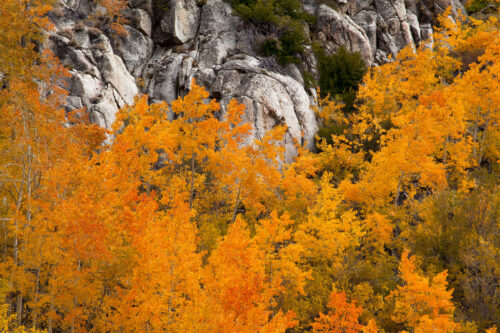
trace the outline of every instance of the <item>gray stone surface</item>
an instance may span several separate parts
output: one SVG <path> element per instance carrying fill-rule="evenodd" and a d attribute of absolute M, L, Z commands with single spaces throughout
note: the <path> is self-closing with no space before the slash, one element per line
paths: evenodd
<path fill-rule="evenodd" d="M 171 0 L 165 13 L 156 31 L 157 32 L 155 37 L 156 41 L 163 43 L 172 42 L 176 44 L 182 44 L 196 37 L 198 29 L 200 10 L 195 0 Z"/>
<path fill-rule="evenodd" d="M 268 27 L 257 27 L 234 14 L 229 2 L 221 0 L 166 0 L 167 7 L 162 10 L 155 8 L 153 0 L 129 0 L 126 16 L 129 20 L 125 28 L 127 34 L 122 36 L 107 29 L 100 29 L 89 19 L 96 7 L 91 0 L 63 0 L 64 16 L 53 17 L 56 28 L 46 43 L 70 70 L 72 77 L 68 82 L 67 110 L 86 109 L 92 121 L 101 126 L 110 127 L 119 108 L 132 103 L 138 93 L 148 94 L 151 102 L 165 101 L 169 102 L 188 93 L 193 79 L 207 88 L 212 97 L 220 100 L 223 118 L 230 100 L 235 98 L 246 105 L 244 121 L 253 124 L 253 131 L 247 139 L 248 144 L 263 137 L 273 127 L 283 125 L 287 127 L 287 132 L 281 143 L 286 149 L 286 161 L 290 161 L 296 152 L 295 143 L 304 144 L 313 149 L 314 136 L 319 127 L 311 107 L 317 92 L 312 88 L 306 90 L 303 72 L 318 78 L 317 60 L 311 47 L 307 45 L 297 64 L 280 65 L 275 58 L 259 56 L 258 45 L 264 38 L 276 32 Z M 305 11 L 317 17 L 317 24 L 310 27 L 310 38 L 322 42 L 326 51 L 332 53 L 342 46 L 352 52 L 360 52 L 367 65 L 379 65 L 387 62 L 405 46 L 423 44 L 432 46 L 432 27 L 436 17 L 448 6 L 452 7 L 452 18 L 457 18 L 457 13 L 464 10 L 459 0 L 338 0 L 334 9 L 316 0 L 303 0 Z"/>
<path fill-rule="evenodd" d="M 318 8 L 316 12 L 318 20 L 318 25 L 321 31 L 326 38 L 326 44 L 331 46 L 329 51 L 335 52 L 339 46 L 344 46 L 348 52 L 360 52 L 363 58 L 368 65 L 371 65 L 373 61 L 373 56 L 370 42 L 366 33 L 363 29 L 352 20 L 349 16 L 343 15 L 326 5 L 322 4 Z"/>
<path fill-rule="evenodd" d="M 115 38 L 113 44 L 114 52 L 121 57 L 130 73 L 137 77 L 141 75 L 144 67 L 147 61 L 152 55 L 154 47 L 153 40 L 139 31 L 127 25 L 123 26 L 128 34 Z"/>
<path fill-rule="evenodd" d="M 153 36 L 152 35 L 152 32 L 153 24 L 151 16 L 144 9 L 136 8 L 131 11 L 132 15 L 131 19 L 133 24 L 135 28 L 145 35 L 149 37 Z"/>

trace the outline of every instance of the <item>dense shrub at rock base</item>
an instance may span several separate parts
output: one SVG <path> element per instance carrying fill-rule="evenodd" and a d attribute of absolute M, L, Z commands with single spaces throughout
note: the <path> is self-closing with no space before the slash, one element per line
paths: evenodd
<path fill-rule="evenodd" d="M 314 46 L 318 60 L 318 68 L 320 76 L 319 81 L 320 91 L 323 96 L 329 96 L 343 106 L 342 111 L 345 115 L 353 112 L 355 108 L 356 95 L 358 86 L 366 72 L 367 68 L 359 52 L 354 53 L 350 53 L 342 46 L 334 55 L 326 55 L 325 51 L 317 45 Z M 331 144 L 331 134 L 340 135 L 345 131 L 345 125 L 338 123 L 333 123 L 326 121 L 318 132 L 318 136 L 325 139 Z"/>
<path fill-rule="evenodd" d="M 316 46 L 320 77 L 319 83 L 321 90 L 324 95 L 329 94 L 332 96 L 340 95 L 345 96 L 344 102 L 349 102 L 353 102 L 352 97 L 355 93 L 359 84 L 367 70 L 366 65 L 359 52 L 351 53 L 347 51 L 344 47 L 340 47 L 336 53 L 332 55 L 326 55 L 322 49 Z M 346 104 L 345 111 L 352 109 L 352 103 L 349 105 Z"/>
<path fill-rule="evenodd" d="M 304 12 L 300 1 L 296 0 L 233 0 L 232 4 L 236 13 L 245 20 L 249 21 L 261 26 L 270 25 L 269 29 L 274 31 L 278 37 L 269 37 L 260 47 L 260 51 L 263 56 L 276 56 L 280 64 L 294 63 L 298 62 L 297 55 L 304 51 L 303 45 L 308 43 L 308 37 L 305 27 L 306 23 L 315 24 L 315 17 Z"/>

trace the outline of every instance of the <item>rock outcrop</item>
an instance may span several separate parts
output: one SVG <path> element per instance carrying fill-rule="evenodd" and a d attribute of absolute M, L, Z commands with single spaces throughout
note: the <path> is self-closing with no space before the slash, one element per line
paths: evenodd
<path fill-rule="evenodd" d="M 313 147 L 314 136 L 319 127 L 310 106 L 314 99 L 314 90 L 305 88 L 301 72 L 306 71 L 317 77 L 317 63 L 311 48 L 307 46 L 299 65 L 291 64 L 282 67 L 273 59 L 259 56 L 256 45 L 264 38 L 263 32 L 234 14 L 229 2 L 221 0 L 162 0 L 164 8 L 158 9 L 157 0 L 129 0 L 125 15 L 129 22 L 124 26 L 126 34 L 122 35 L 93 27 L 88 18 L 95 8 L 91 0 L 62 0 L 61 9 L 64 14 L 50 15 L 56 26 L 47 44 L 71 71 L 68 90 L 70 94 L 66 104 L 67 111 L 85 107 L 93 122 L 107 127 L 111 125 L 119 108 L 131 103 L 137 93 L 148 94 L 151 102 L 171 101 L 187 92 L 193 78 L 206 87 L 214 98 L 220 100 L 223 110 L 233 97 L 246 105 L 245 121 L 252 123 L 254 130 L 248 140 L 261 137 L 274 126 L 286 125 L 288 130 L 283 142 L 287 152 L 286 159 L 290 160 L 295 153 L 295 142 Z M 304 10 L 317 17 L 317 23 L 310 27 L 310 38 L 321 42 L 327 52 L 332 53 L 342 46 L 352 52 L 359 52 L 369 66 L 382 64 L 408 44 L 431 43 L 432 26 L 436 16 L 451 5 L 454 17 L 463 7 L 459 0 L 338 0 L 333 8 L 316 0 L 304 0 Z"/>

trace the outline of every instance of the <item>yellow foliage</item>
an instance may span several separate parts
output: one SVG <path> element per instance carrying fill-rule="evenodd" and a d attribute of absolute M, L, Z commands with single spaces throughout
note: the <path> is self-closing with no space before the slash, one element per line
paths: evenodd
<path fill-rule="evenodd" d="M 315 205 L 309 211 L 308 219 L 300 225 L 296 234 L 296 239 L 304 248 L 304 256 L 307 258 L 318 258 L 329 259 L 333 261 L 338 261 L 347 248 L 359 245 L 360 240 L 364 233 L 361 222 L 352 210 L 343 211 L 341 206 L 342 198 L 342 193 L 330 183 L 331 175 L 327 173 L 322 178 L 320 186 L 321 189 Z"/>
<path fill-rule="evenodd" d="M 447 272 L 445 271 L 437 275 L 431 280 L 421 275 L 417 272 L 416 261 L 415 257 L 408 258 L 408 251 L 404 251 L 399 268 L 400 276 L 404 284 L 391 293 L 388 298 L 395 302 L 395 306 L 392 317 L 395 322 L 401 323 L 417 332 L 428 332 L 432 331 L 447 332 L 452 332 L 458 326 L 453 320 L 454 305 L 451 301 L 452 290 L 447 290 Z"/>
<path fill-rule="evenodd" d="M 337 134 L 318 143 L 319 155 L 298 147 L 298 158 L 285 166 L 283 140 L 287 128 L 276 127 L 259 140 L 250 143 L 251 126 L 243 122 L 245 107 L 234 99 L 224 109 L 194 80 L 187 95 L 170 103 L 149 104 L 145 95 L 119 112 L 111 134 L 113 145 L 104 146 L 105 131 L 89 124 L 81 111 L 68 115 L 61 107 L 66 95 L 59 85 L 67 75 L 49 52 L 36 52 L 34 46 L 42 40 L 42 29 L 51 29 L 47 17 L 51 0 L 4 0 L 0 6 L 0 118 L 0 146 L 1 282 L 0 328 L 4 331 L 25 332 L 24 323 L 34 332 L 39 328 L 60 332 L 281 332 L 311 328 L 317 332 L 374 332 L 393 328 L 425 333 L 473 330 L 476 324 L 461 325 L 452 318 L 455 310 L 445 271 L 430 278 L 418 269 L 415 258 L 404 252 L 399 265 L 400 284 L 396 287 L 396 252 L 413 241 L 411 233 L 444 235 L 453 216 L 440 196 L 445 193 L 478 196 L 470 217 L 467 208 L 463 224 L 472 231 L 463 237 L 463 271 L 484 281 L 495 296 L 496 256 L 495 186 L 482 183 L 495 178 L 499 167 L 500 44 L 497 19 L 455 23 L 443 18 L 435 37 L 435 48 L 403 49 L 395 61 L 369 71 L 359 91 L 360 107 L 347 117 L 336 103 L 320 98 L 314 109 L 322 124 L 334 126 Z M 100 0 L 100 12 L 119 33 L 125 0 Z M 464 282 L 464 294 L 475 288 L 474 280 L 464 273 L 449 281 Z M 488 320 L 477 324 L 481 329 L 491 326 L 497 313 L 493 305 Z M 436 202 L 444 208 L 440 225 L 432 214 Z M 425 271 L 443 271 L 426 262 Z M 333 281 L 343 290 L 329 292 Z M 493 195 L 482 195 L 479 190 L 492 189 Z"/>
<path fill-rule="evenodd" d="M 356 306 L 355 303 L 349 303 L 346 299 L 345 293 L 333 291 L 330 296 L 328 306 L 331 310 L 327 315 L 320 313 L 318 318 L 311 325 L 313 328 L 313 332 L 332 333 L 346 333 L 373 332 L 376 327 L 375 322 L 370 322 L 369 327 L 364 327 L 358 322 L 358 318 L 362 312 L 362 308 Z"/>

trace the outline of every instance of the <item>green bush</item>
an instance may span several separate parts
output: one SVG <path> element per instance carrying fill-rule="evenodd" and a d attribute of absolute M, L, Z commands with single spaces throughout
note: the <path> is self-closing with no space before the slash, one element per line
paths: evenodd
<path fill-rule="evenodd" d="M 473 14 L 478 12 L 489 6 L 494 4 L 494 1 L 488 0 L 470 0 L 466 3 L 465 7 L 467 11 L 469 14 Z"/>
<path fill-rule="evenodd" d="M 276 56 L 280 64 L 293 63 L 298 62 L 297 55 L 304 51 L 303 45 L 308 42 L 308 37 L 304 28 L 305 22 L 315 24 L 315 17 L 304 12 L 302 8 L 302 3 L 298 0 L 232 0 L 232 4 L 236 13 L 245 20 L 258 24 L 270 24 L 277 30 L 279 38 L 269 38 L 260 46 L 260 52 L 265 56 Z"/>
<path fill-rule="evenodd" d="M 343 113 L 347 114 L 352 113 L 355 109 L 355 104 L 358 87 L 367 69 L 366 65 L 359 52 L 349 53 L 346 49 L 342 47 L 333 55 L 326 55 L 323 49 L 318 45 L 312 45 L 315 51 L 318 59 L 318 70 L 320 75 L 319 84 L 323 96 L 329 95 L 334 99 L 344 105 L 342 109 Z M 335 123 L 324 123 L 318 133 L 319 138 L 323 138 L 330 144 L 332 134 L 338 135 L 343 133 L 346 129 L 344 125 Z"/>
<path fill-rule="evenodd" d="M 307 37 L 304 32 L 297 27 L 293 27 L 292 23 L 287 30 L 283 32 L 279 38 L 272 37 L 265 40 L 260 47 L 260 53 L 264 56 L 276 56 L 279 63 L 282 65 L 289 63 L 296 63 L 300 61 L 297 55 L 304 51 L 303 43 L 305 43 Z"/>
<path fill-rule="evenodd" d="M 321 139 L 325 139 L 327 144 L 331 145 L 333 144 L 332 135 L 338 136 L 344 134 L 344 131 L 348 129 L 346 125 L 344 124 L 333 123 L 328 126 L 324 126 L 319 129 L 317 133 L 317 136 Z"/>
<path fill-rule="evenodd" d="M 232 0 L 233 7 L 237 14 L 245 20 L 250 21 L 257 23 L 266 23 L 277 24 L 277 18 L 273 11 L 273 6 L 272 1 L 268 2 L 267 1 L 251 0 Z"/>
<path fill-rule="evenodd" d="M 263 43 L 260 48 L 260 53 L 265 56 L 271 56 L 279 54 L 281 51 L 280 42 L 278 39 L 272 38 L 267 38 Z"/>
<path fill-rule="evenodd" d="M 318 86 L 317 81 L 314 77 L 312 73 L 306 70 L 301 72 L 304 82 L 304 86 L 306 90 L 313 89 L 314 89 Z"/>
<path fill-rule="evenodd" d="M 232 4 L 237 14 L 246 20 L 250 20 L 256 23 L 270 23 L 276 25 L 283 24 L 287 17 L 293 20 L 304 20 L 309 23 L 315 23 L 315 17 L 304 12 L 302 8 L 302 3 L 298 0 L 231 0 Z"/>
<path fill-rule="evenodd" d="M 318 59 L 318 68 L 320 75 L 320 87 L 323 94 L 330 94 L 331 96 L 344 95 L 351 100 L 357 91 L 358 86 L 364 75 L 367 69 L 366 65 L 359 52 L 349 53 L 343 46 L 334 54 L 329 56 L 325 54 L 323 50 L 316 47 Z"/>

